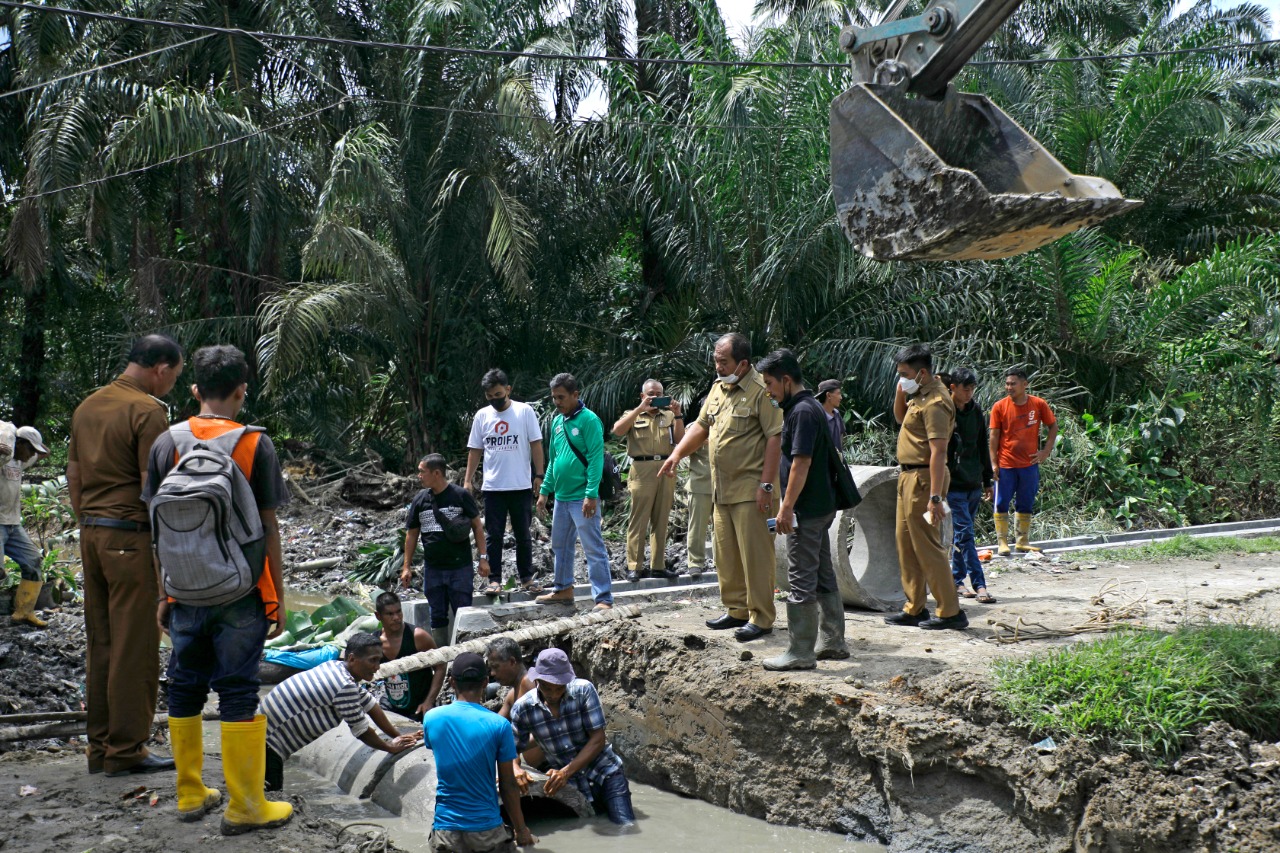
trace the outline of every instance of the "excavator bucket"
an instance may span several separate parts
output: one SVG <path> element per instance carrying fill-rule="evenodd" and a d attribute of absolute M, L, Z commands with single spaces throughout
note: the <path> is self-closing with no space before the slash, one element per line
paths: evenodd
<path fill-rule="evenodd" d="M 838 97 L 831 106 L 831 154 L 833 190 L 839 223 L 861 253 L 876 260 L 956 260 L 997 259 L 1031 251 L 1067 234 L 1139 206 L 1142 202 L 1125 198 L 1107 179 L 1073 174 L 986 97 L 947 90 L 941 98 L 918 97 L 907 92 L 905 85 L 889 83 L 858 83 Z"/>

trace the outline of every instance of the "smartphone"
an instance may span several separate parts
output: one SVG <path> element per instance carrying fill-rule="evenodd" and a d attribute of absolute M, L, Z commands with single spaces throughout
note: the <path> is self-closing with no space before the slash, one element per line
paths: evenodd
<path fill-rule="evenodd" d="M 651 400 L 650 405 L 658 409 L 665 409 L 670 407 L 672 398 L 669 396 L 662 396 L 660 397 L 656 397 Z"/>
<path fill-rule="evenodd" d="M 777 519 L 774 517 L 773 518 L 769 518 L 765 521 L 770 532 L 776 532 Z"/>

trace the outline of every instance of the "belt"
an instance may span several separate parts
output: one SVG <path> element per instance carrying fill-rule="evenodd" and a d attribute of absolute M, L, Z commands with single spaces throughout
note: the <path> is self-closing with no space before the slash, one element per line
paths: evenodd
<path fill-rule="evenodd" d="M 82 516 L 80 520 L 81 527 L 99 527 L 124 530 L 136 532 L 150 532 L 150 524 L 146 523 L 117 519 Z"/>
<path fill-rule="evenodd" d="M 638 462 L 653 461 L 661 461 L 669 459 L 669 455 L 664 456 L 662 455 L 649 455 L 645 456 L 631 456 L 632 461 Z"/>
<path fill-rule="evenodd" d="M 901 470 L 905 471 L 925 469 L 930 468 L 929 463 L 916 465 L 912 464 L 900 464 Z"/>

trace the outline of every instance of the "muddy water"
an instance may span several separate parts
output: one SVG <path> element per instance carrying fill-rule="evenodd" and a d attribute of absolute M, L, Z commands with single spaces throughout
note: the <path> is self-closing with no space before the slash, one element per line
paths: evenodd
<path fill-rule="evenodd" d="M 540 842 L 531 850 L 552 853 L 648 853 L 688 849 L 731 850 L 735 853 L 883 853 L 883 846 L 850 841 L 833 834 L 776 826 L 692 799 L 687 799 L 649 786 L 632 784 L 633 804 L 639 821 L 637 826 L 623 831 L 601 816 L 589 819 L 550 819 L 534 821 L 529 825 Z M 286 764 L 285 782 L 288 794 L 299 794 L 306 800 L 310 813 L 341 823 L 368 822 L 385 826 L 390 839 L 403 849 L 417 853 L 428 850 L 429 826 L 412 825 L 370 802 L 357 800 L 332 784 L 295 765 Z"/>
<path fill-rule="evenodd" d="M 298 610 L 310 613 L 316 609 L 331 602 L 333 597 L 315 592 L 296 591 L 292 589 L 287 589 L 285 597 L 286 605 L 289 610 Z"/>

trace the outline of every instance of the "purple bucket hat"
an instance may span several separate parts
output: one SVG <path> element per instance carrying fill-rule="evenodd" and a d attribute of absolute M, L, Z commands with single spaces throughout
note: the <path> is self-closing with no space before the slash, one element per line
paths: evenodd
<path fill-rule="evenodd" d="M 543 681 L 559 685 L 568 685 L 576 676 L 567 656 L 564 651 L 556 648 L 548 648 L 539 653 L 533 669 L 529 671 L 528 676 L 534 681 Z"/>

